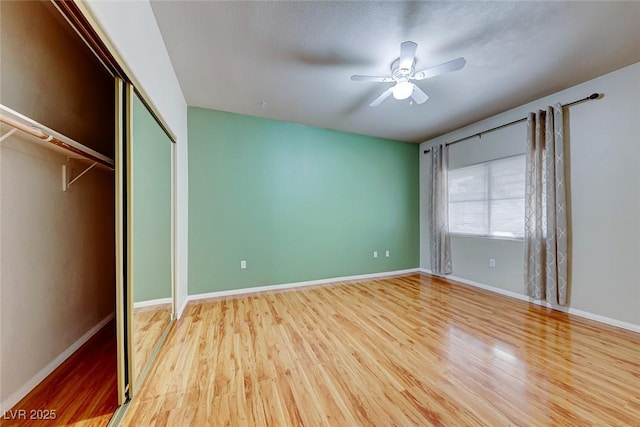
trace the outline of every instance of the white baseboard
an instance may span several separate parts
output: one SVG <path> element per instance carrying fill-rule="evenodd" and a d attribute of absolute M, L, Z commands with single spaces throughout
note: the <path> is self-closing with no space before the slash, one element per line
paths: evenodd
<path fill-rule="evenodd" d="M 526 295 L 511 291 L 485 284 L 460 277 L 450 275 L 444 277 L 444 279 L 462 283 L 506 296 L 528 302 L 536 302 L 528 297 Z"/>
<path fill-rule="evenodd" d="M 533 300 L 534 303 L 551 308 L 555 310 L 563 312 L 585 318 L 598 322 L 640 333 L 640 325 L 622 321 L 586 311 L 564 306 L 559 306 L 543 301 Z"/>
<path fill-rule="evenodd" d="M 163 298 L 152 300 L 138 302 L 134 302 L 133 308 L 135 309 L 138 308 L 149 307 L 157 305 L 171 304 L 173 300 L 170 296 L 169 298 Z"/>
<path fill-rule="evenodd" d="M 291 289 L 317 285 L 327 284 L 337 282 L 358 280 L 371 279 L 390 276 L 414 273 L 419 271 L 418 267 L 410 269 L 392 271 L 359 275 L 323 279 L 281 284 L 254 287 L 197 294 L 189 295 L 187 298 L 188 301 L 233 296 L 267 291 Z"/>
<path fill-rule="evenodd" d="M 110 321 L 114 318 L 114 313 L 111 313 L 88 331 L 64 351 L 42 369 L 33 377 L 0 404 L 0 412 L 8 411 L 65 361 L 77 350 L 106 325 Z"/>
<path fill-rule="evenodd" d="M 627 322 L 578 309 L 570 307 L 556 305 L 543 301 L 534 299 L 522 294 L 473 281 L 463 278 L 455 276 L 445 276 L 444 279 L 465 284 L 517 299 L 549 308 L 595 321 L 635 332 L 640 332 L 640 325 Z M 421 272 L 439 277 L 435 275 L 428 269 L 419 268 Z"/>

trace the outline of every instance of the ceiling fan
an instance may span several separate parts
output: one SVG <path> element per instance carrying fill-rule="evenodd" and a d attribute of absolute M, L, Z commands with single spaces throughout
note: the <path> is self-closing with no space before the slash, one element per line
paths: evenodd
<path fill-rule="evenodd" d="M 466 65 L 466 60 L 462 57 L 441 64 L 421 71 L 415 72 L 415 55 L 417 47 L 416 43 L 412 41 L 406 41 L 401 44 L 401 48 L 400 57 L 393 62 L 391 66 L 391 76 L 387 77 L 356 75 L 351 76 L 351 80 L 356 81 L 364 81 L 388 83 L 395 83 L 395 85 L 389 88 L 368 105 L 372 107 L 378 106 L 390 95 L 399 100 L 403 100 L 411 97 L 414 102 L 418 104 L 422 104 L 428 99 L 428 95 L 412 82 L 433 77 L 450 72 L 462 69 Z"/>

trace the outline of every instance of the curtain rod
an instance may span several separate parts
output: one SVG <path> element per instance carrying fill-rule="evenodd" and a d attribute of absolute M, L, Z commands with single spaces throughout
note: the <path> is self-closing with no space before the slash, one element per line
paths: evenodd
<path fill-rule="evenodd" d="M 478 136 L 480 137 L 484 134 L 492 132 L 512 125 L 526 121 L 527 117 L 522 118 L 481 132 L 449 142 L 445 143 L 446 146 L 452 145 Z M 601 94 L 597 93 L 594 93 L 586 97 L 566 104 L 562 104 L 562 107 L 569 107 L 580 103 L 597 99 L 601 98 Z M 428 150 L 424 150 L 423 155 L 431 151 L 431 149 L 426 149 Z"/>

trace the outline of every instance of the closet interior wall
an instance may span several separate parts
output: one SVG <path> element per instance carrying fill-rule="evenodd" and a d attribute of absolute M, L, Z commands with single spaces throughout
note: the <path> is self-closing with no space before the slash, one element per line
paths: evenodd
<path fill-rule="evenodd" d="M 62 191 L 61 168 L 66 164 L 75 176 L 88 165 L 34 143 L 33 138 L 19 130 L 1 142 L 0 153 L 0 402 L 4 411 L 26 392 L 91 331 L 113 316 L 115 304 L 115 276 L 114 173 L 103 170 L 91 170 L 66 191 Z M 114 79 L 84 44 L 51 4 L 44 2 L 0 2 L 0 103 L 109 157 L 114 157 L 115 118 Z M 1 133 L 5 134 L 12 128 L 2 125 Z"/>

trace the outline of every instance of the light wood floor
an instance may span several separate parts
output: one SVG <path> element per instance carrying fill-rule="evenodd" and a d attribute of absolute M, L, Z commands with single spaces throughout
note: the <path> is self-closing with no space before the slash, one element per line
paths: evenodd
<path fill-rule="evenodd" d="M 136 382 L 150 358 L 165 329 L 169 324 L 171 320 L 171 304 L 162 304 L 149 307 L 138 308 L 133 310 L 134 366 L 134 377 Z"/>
<path fill-rule="evenodd" d="M 0 426 L 63 426 L 86 427 L 102 427 L 107 425 L 118 405 L 117 388 L 115 327 L 113 320 L 103 328 L 71 356 L 8 412 L 0 418 Z M 24 410 L 24 417 L 17 411 Z M 44 420 L 45 416 L 55 419 Z M 55 410 L 55 416 L 50 412 Z"/>
<path fill-rule="evenodd" d="M 202 302 L 189 304 L 184 317 L 175 324 L 138 397 L 132 404 L 122 425 L 132 426 L 203 426 L 210 425 L 249 426 L 331 425 L 336 426 L 416 426 L 437 425 L 457 426 L 640 425 L 640 334 L 624 331 L 495 294 L 415 274 L 401 277 Z"/>

